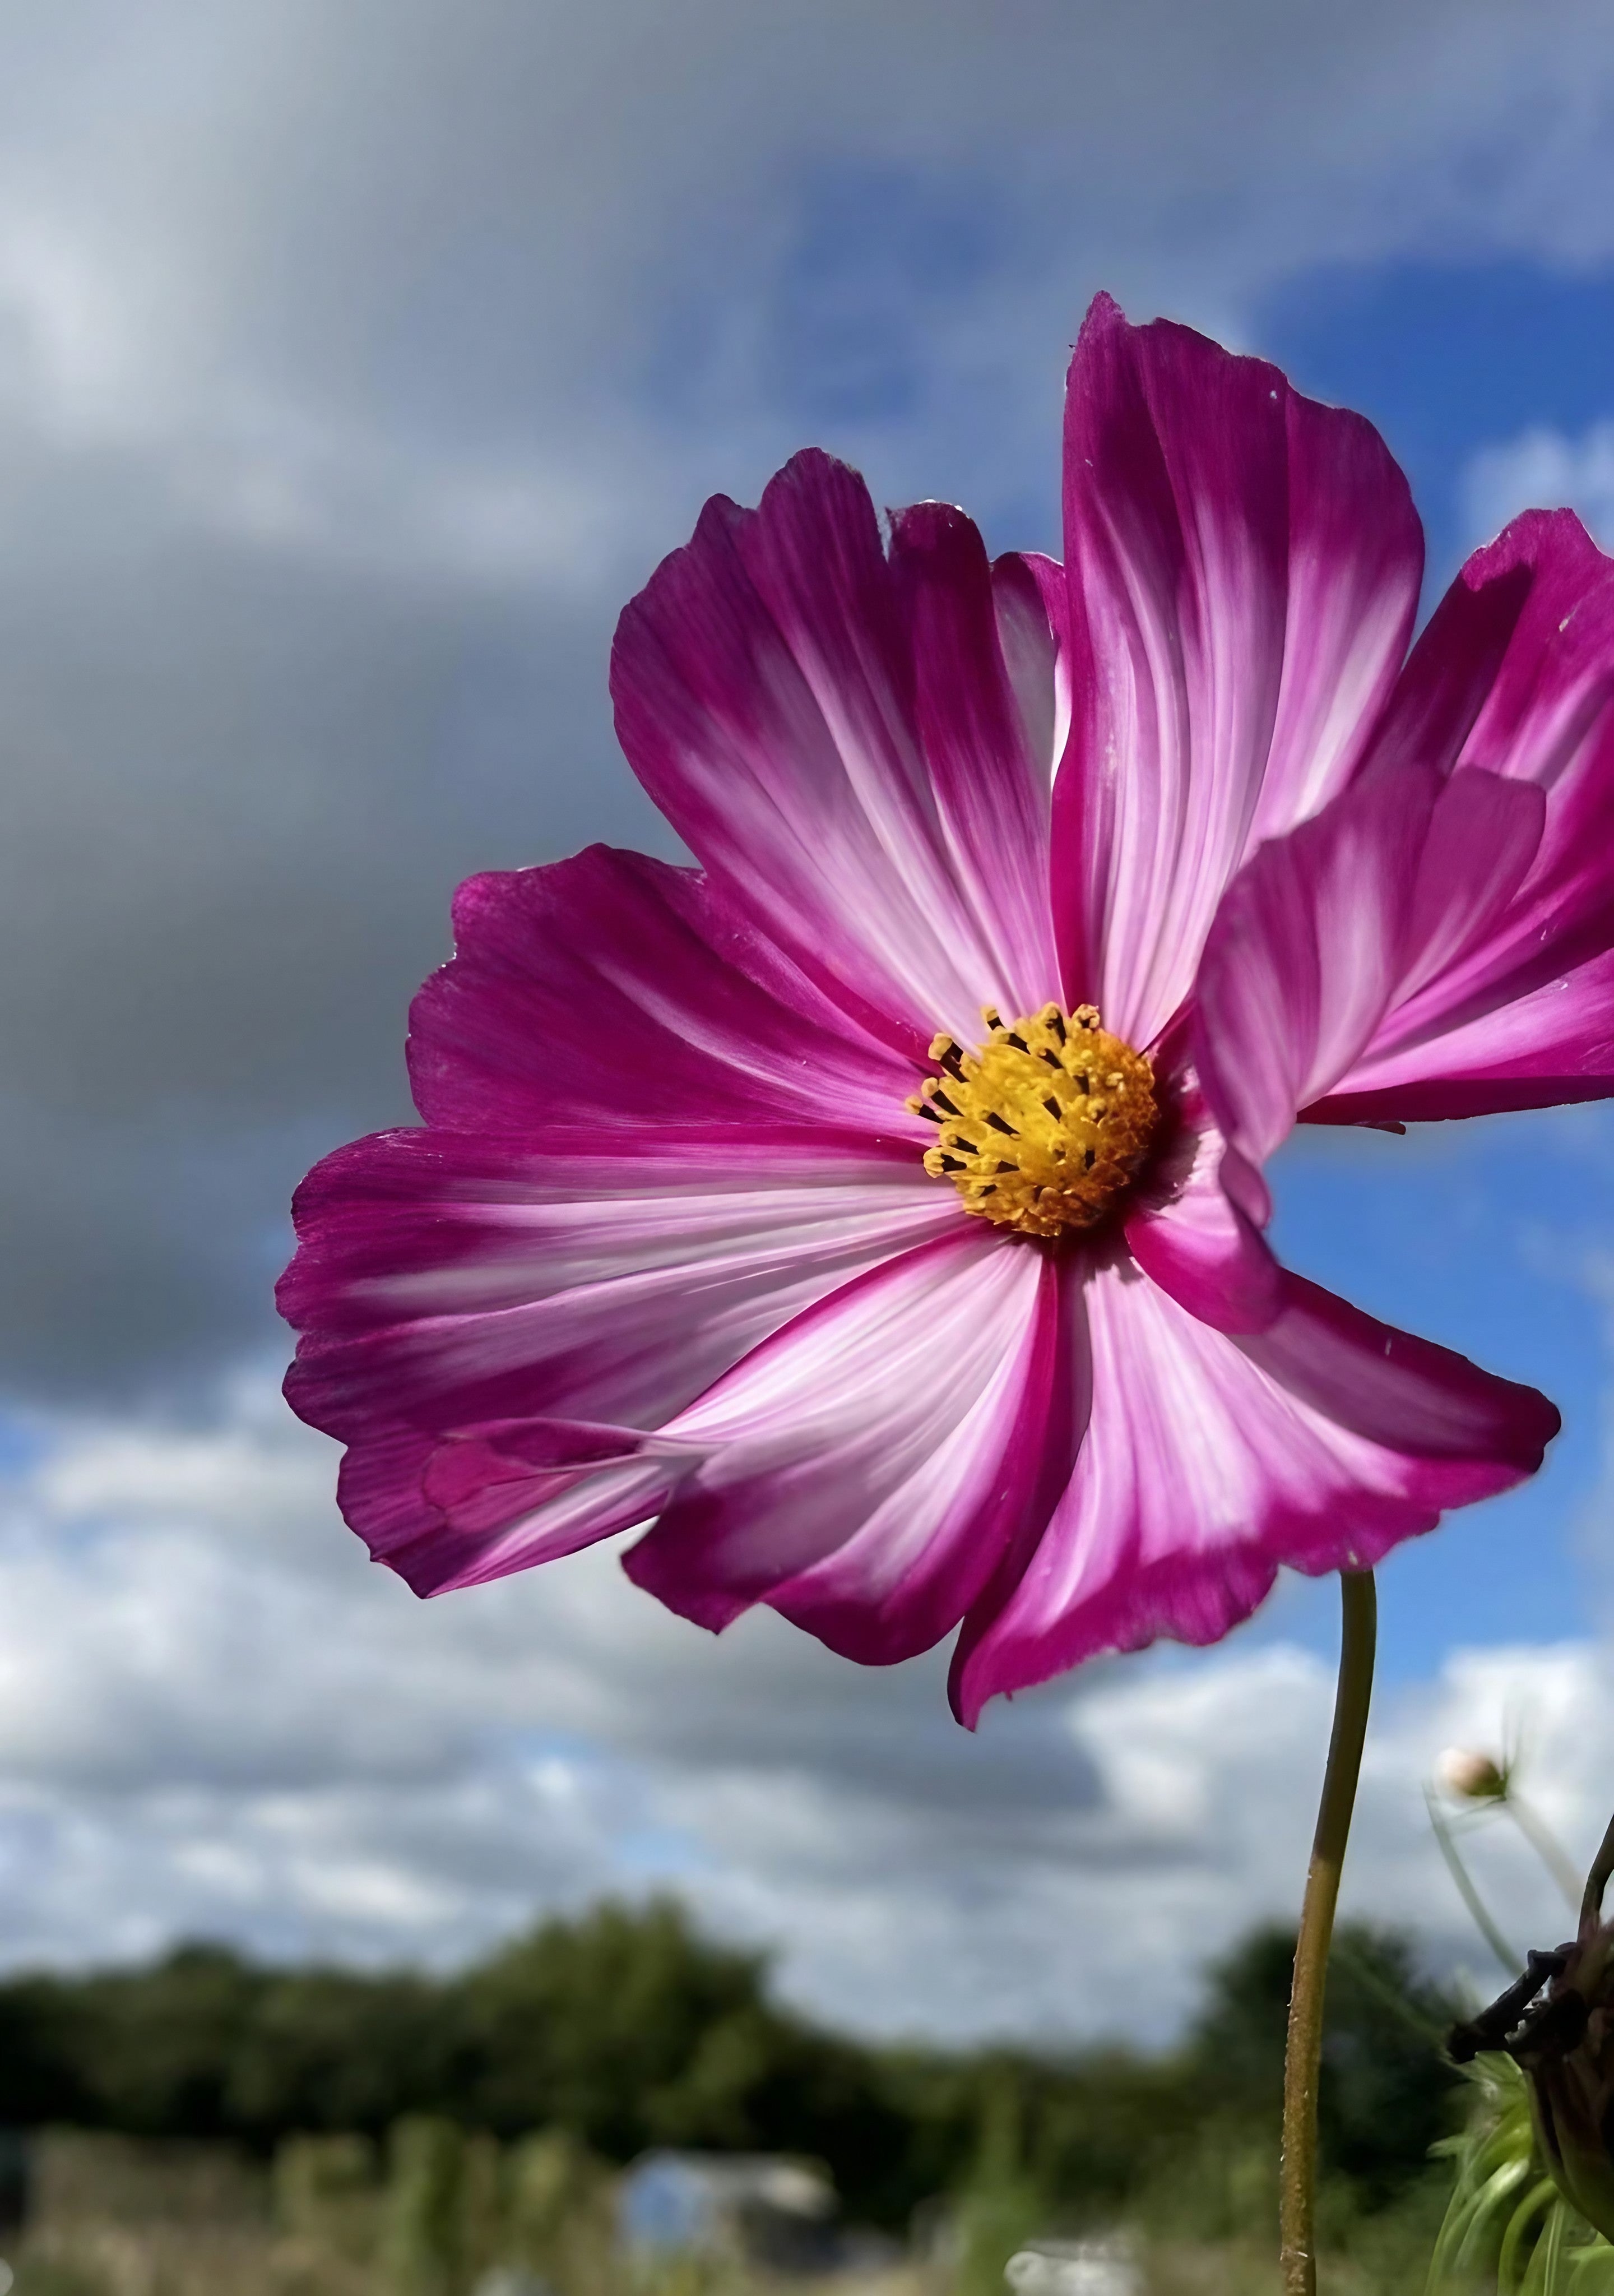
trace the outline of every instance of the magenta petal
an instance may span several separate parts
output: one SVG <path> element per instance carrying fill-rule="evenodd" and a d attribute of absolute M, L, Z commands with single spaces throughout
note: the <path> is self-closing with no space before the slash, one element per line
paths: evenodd
<path fill-rule="evenodd" d="M 1271 1209 L 1263 1199 L 1253 1213 L 1226 1185 L 1232 1173 L 1223 1139 L 1195 1096 L 1192 1122 L 1185 1122 L 1172 1168 L 1159 1175 L 1156 1185 L 1144 1190 L 1125 1224 L 1126 1246 L 1146 1275 L 1199 1319 L 1224 1332 L 1253 1332 L 1266 1328 L 1280 1310 L 1282 1272 L 1260 1230 Z"/>
<path fill-rule="evenodd" d="M 866 1663 L 889 1663 L 931 1645 L 954 1625 L 1009 1554 L 1037 1531 L 1069 1470 L 1077 1432 L 1059 1283 L 1053 1261 L 976 1224 L 963 1232 L 874 1271 L 801 1316 L 675 1422 L 668 1432 L 706 1451 L 649 1536 L 627 1557 L 631 1577 L 683 1614 L 717 1628 L 752 1603 L 766 1601 L 840 1651 Z"/>
<path fill-rule="evenodd" d="M 1568 1105 L 1601 1099 L 1614 1092 L 1614 948 L 1460 1026 L 1443 1029 L 1435 1038 L 1397 1048 L 1361 1063 L 1330 1094 L 1301 1112 L 1306 1122 L 1403 1123 Z"/>
<path fill-rule="evenodd" d="M 1379 1324 L 1298 1278 L 1285 1277 L 1285 1309 L 1264 1334 L 1235 1341 L 1198 1322 L 1124 1259 L 1092 1274 L 1085 1292 L 1091 1346 L 1092 1415 L 1072 1480 L 1018 1587 L 997 1611 L 966 1621 L 954 1674 L 954 1705 L 970 1724 L 990 1696 L 1029 1686 L 1101 1653 L 1137 1649 L 1161 1636 L 1199 1645 L 1217 1640 L 1262 1601 L 1281 1566 L 1312 1573 L 1371 1565 L 1402 1539 L 1433 1528 L 1442 1510 L 1506 1489 L 1536 1469 L 1559 1418 L 1535 1391 L 1491 1377 L 1457 1356 Z"/>
<path fill-rule="evenodd" d="M 977 537 L 960 514 L 920 511 L 904 521 L 903 568 L 887 562 L 868 492 L 855 473 L 818 452 L 799 455 L 770 485 L 754 512 L 718 497 L 706 506 L 692 542 L 666 561 L 619 622 L 611 669 L 619 739 L 640 779 L 701 862 L 737 895 L 754 920 L 851 1012 L 879 1014 L 893 1043 L 927 1040 L 937 1027 L 974 1035 L 984 1001 L 1024 1012 L 1057 992 L 1047 937 L 1026 906 L 1025 889 L 1046 874 L 1048 791 L 1039 790 L 997 633 L 991 587 Z M 966 775 L 948 713 L 966 710 L 972 747 Z"/>
<path fill-rule="evenodd" d="M 664 1483 L 676 1480 L 698 1455 L 663 1439 L 634 1430 L 576 1421 L 517 1418 L 457 1429 L 439 1443 L 423 1473 L 423 1492 L 456 1531 L 478 1538 L 505 1528 L 608 1468 L 655 1463 Z"/>
<path fill-rule="evenodd" d="M 1284 1275 L 1284 1312 L 1266 1331 L 1241 1342 L 1244 1353 L 1301 1405 L 1402 1461 L 1410 1490 L 1438 1508 L 1472 1502 L 1510 1487 L 1536 1471 L 1561 1422 L 1554 1406 L 1536 1390 L 1485 1372 L 1454 1351 L 1389 1326 L 1297 1275 Z M 1318 1525 L 1319 1545 L 1282 1557 L 1309 1571 L 1355 1566 L 1352 1549 L 1324 1525 Z"/>
<path fill-rule="evenodd" d="M 669 1453 L 628 1430 L 619 1430 L 611 1456 L 540 1472 L 521 1465 L 506 1447 L 484 1442 L 476 1432 L 447 1436 L 379 1417 L 348 1444 L 338 1474 L 340 1511 L 376 1561 L 389 1566 L 418 1595 L 426 1596 L 484 1581 L 567 1554 L 651 1516 L 676 1481 L 686 1455 Z M 288 1382 L 288 1398 L 301 1410 L 294 1384 Z"/>
<path fill-rule="evenodd" d="M 1039 773 L 1045 791 L 1050 791 L 1069 734 L 1070 701 L 1067 596 L 1063 567 L 1038 553 L 1008 554 L 994 562 L 992 572 L 998 637 L 1004 670 L 1020 718 L 1022 736 Z"/>
<path fill-rule="evenodd" d="M 1583 769 L 1610 701 L 1610 648 L 1614 646 L 1614 562 L 1600 551 L 1573 512 L 1526 512 L 1465 562 L 1413 651 L 1402 682 L 1428 696 L 1438 691 L 1446 716 L 1433 718 L 1454 761 L 1540 783 L 1550 789 Z"/>
<path fill-rule="evenodd" d="M 1416 648 L 1387 721 L 1385 742 L 1395 754 L 1457 760 L 1451 796 L 1467 784 L 1466 818 L 1451 810 L 1448 857 L 1431 856 L 1427 873 L 1446 914 L 1446 944 L 1424 958 L 1360 1062 L 1307 1116 L 1323 1121 L 1446 1115 L 1601 1096 L 1614 1090 L 1614 1046 L 1608 1019 L 1608 963 L 1614 939 L 1614 570 L 1570 513 L 1528 513 L 1466 564 Z"/>
<path fill-rule="evenodd" d="M 1432 811 L 1418 867 L 1404 968 L 1390 1029 L 1399 1032 L 1408 1004 L 1428 985 L 1439 984 L 1438 996 L 1449 998 L 1455 971 L 1488 943 L 1522 885 L 1542 843 L 1547 805 L 1546 793 L 1534 782 L 1511 780 L 1490 771 L 1462 766 L 1449 776 Z"/>
<path fill-rule="evenodd" d="M 1055 794 L 1054 895 L 1069 995 L 1092 996 L 1110 1025 L 1134 1043 L 1147 1044 L 1186 997 L 1219 898 L 1258 840 L 1293 827 L 1343 787 L 1364 756 L 1409 637 L 1422 569 L 1422 536 L 1403 478 L 1375 432 L 1358 417 L 1300 398 L 1274 367 L 1232 356 L 1185 328 L 1163 323 L 1135 330 L 1103 296 L 1090 310 L 1069 370 L 1065 440 L 1065 519 L 1072 643 L 1073 726 Z"/>
<path fill-rule="evenodd" d="M 361 1141 L 317 1167 L 297 1198 L 299 1250 L 282 1285 L 281 1308 L 303 1333 L 286 1392 L 299 1414 L 351 1446 L 340 1491 L 346 1517 L 378 1555 L 423 1588 L 494 1575 L 651 1514 L 668 1489 L 668 1454 L 643 1442 L 768 1335 L 848 1279 L 926 1239 L 971 1227 L 948 1189 L 872 1150 L 828 1157 L 822 1135 L 664 1134 L 652 1144 L 554 1128 L 539 1142 L 422 1130 Z M 574 1447 L 563 1459 L 542 1448 L 560 1420 L 616 1431 L 619 1450 L 593 1461 Z"/>
<path fill-rule="evenodd" d="M 1420 862 L 1440 786 L 1434 774 L 1411 766 L 1365 773 L 1313 821 L 1262 848 L 1226 894 L 1209 938 L 1198 982 L 1194 1058 L 1210 1108 L 1231 1144 L 1258 1166 L 1290 1130 L 1298 1110 L 1330 1089 L 1372 1042 L 1416 953 L 1415 933 L 1436 930 L 1415 908 Z"/>
<path fill-rule="evenodd" d="M 1034 578 L 1011 561 L 995 578 L 978 531 L 960 510 L 929 502 L 893 515 L 890 563 L 913 652 L 915 724 L 960 879 L 991 955 L 1012 1014 L 1030 1013 L 1057 994 L 1059 982 L 1048 889 L 1049 820 L 1054 763 L 1056 653 Z"/>
<path fill-rule="evenodd" d="M 925 1049 L 916 1039 L 906 1056 L 879 1041 L 822 995 L 699 873 L 598 846 L 551 866 L 474 877 L 460 888 L 455 904 L 456 956 L 420 990 L 411 1014 L 410 1069 L 416 1102 L 426 1121 L 445 1129 L 541 1136 L 558 1124 L 583 1122 L 625 1144 L 668 1128 L 738 1126 L 764 1142 L 770 1127 L 822 1126 L 827 1135 L 888 1136 L 891 1152 L 910 1160 L 925 1129 L 903 1110 Z"/>
<path fill-rule="evenodd" d="M 1443 783 L 1416 762 L 1379 760 L 1315 820 L 1261 849 L 1225 897 L 1208 942 L 1199 983 L 1194 1047 L 1208 1099 L 1238 1149 L 1256 1164 L 1273 1152 L 1302 1110 L 1312 1121 L 1349 1111 L 1398 1120 L 1426 1112 L 1389 1087 L 1421 1075 L 1421 1041 L 1400 1060 L 1377 1048 L 1405 1041 L 1409 1013 L 1446 1003 L 1466 968 L 1486 965 L 1496 931 L 1528 873 L 1541 841 L 1545 799 L 1538 785 L 1462 767 Z M 1524 1045 L 1537 1061 L 1559 1016 L 1536 1014 Z M 1512 1014 L 1486 1021 L 1493 1056 L 1520 1021 Z"/>
<path fill-rule="evenodd" d="M 694 1461 L 690 1450 L 635 1431 L 537 1419 L 458 1430 L 443 1439 L 427 1458 L 421 1480 L 421 1496 L 438 1518 L 424 1533 L 381 1556 L 421 1595 L 491 1580 L 568 1554 L 654 1515 Z"/>

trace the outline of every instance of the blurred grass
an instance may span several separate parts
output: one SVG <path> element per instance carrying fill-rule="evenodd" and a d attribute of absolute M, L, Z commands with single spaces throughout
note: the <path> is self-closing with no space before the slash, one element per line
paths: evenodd
<path fill-rule="evenodd" d="M 1006 2156 L 984 2159 L 944 2213 L 934 2210 L 927 2254 L 884 2271 L 776 2281 L 720 2258 L 635 2264 L 612 2249 L 611 2172 L 569 2137 L 546 2134 L 507 2146 L 418 2118 L 395 2130 L 386 2147 L 340 2136 L 288 2140 L 267 2169 L 220 2146 L 183 2145 L 67 2131 L 48 2133 L 37 2144 L 35 2218 L 13 2261 L 17 2296 L 471 2296 L 496 2267 L 520 2267 L 550 2296 L 999 2296 L 1006 2259 L 1032 2234 L 1118 2232 L 1136 2262 L 1138 2296 L 1276 2296 L 1272 2172 L 1265 2131 L 1214 2125 L 1136 2195 L 1123 2221 L 1084 2219 Z M 1345 2180 L 1328 2184 L 1321 2199 L 1322 2277 L 1328 2296 L 1424 2296 L 1430 2259 L 1454 2189 L 1451 2168 L 1439 2162 L 1389 2206 L 1367 2210 Z M 1455 2286 L 1495 2290 L 1495 2258 L 1479 2257 Z"/>

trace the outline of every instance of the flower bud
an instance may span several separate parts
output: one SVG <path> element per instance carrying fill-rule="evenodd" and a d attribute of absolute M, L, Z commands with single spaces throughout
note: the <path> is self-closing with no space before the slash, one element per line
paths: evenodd
<path fill-rule="evenodd" d="M 1502 1768 L 1490 1756 L 1471 1750 L 1449 1748 L 1439 1756 L 1435 1767 L 1439 1784 L 1453 1799 L 1462 1800 L 1495 1800 L 1503 1799 L 1507 1793 L 1507 1778 Z"/>

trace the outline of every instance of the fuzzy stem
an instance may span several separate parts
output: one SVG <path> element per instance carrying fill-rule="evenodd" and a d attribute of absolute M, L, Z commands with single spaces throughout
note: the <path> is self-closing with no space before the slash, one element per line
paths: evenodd
<path fill-rule="evenodd" d="M 1297 1944 L 1286 2046 L 1280 2191 L 1281 2264 L 1285 2296 L 1316 2296 L 1314 2232 L 1317 2139 L 1317 2097 L 1326 1971 L 1340 1877 L 1357 1784 L 1371 1697 L 1376 1634 L 1376 1594 L 1371 1571 L 1341 1571 L 1342 1635 L 1334 1717 Z"/>

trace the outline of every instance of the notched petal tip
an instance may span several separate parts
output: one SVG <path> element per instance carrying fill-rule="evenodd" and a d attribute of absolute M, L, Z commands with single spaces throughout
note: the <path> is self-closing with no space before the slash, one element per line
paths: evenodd
<path fill-rule="evenodd" d="M 1461 567 L 1455 580 L 1469 590 L 1479 590 L 1522 568 L 1533 577 L 1545 558 L 1553 559 L 1561 570 L 1607 568 L 1614 562 L 1602 551 L 1577 512 L 1568 506 L 1551 509 L 1528 508 L 1507 521 L 1491 541 L 1476 548 Z"/>
<path fill-rule="evenodd" d="M 1092 297 L 1084 315 L 1077 336 L 1076 348 L 1078 351 L 1085 343 L 1091 343 L 1108 332 L 1121 331 L 1135 332 L 1117 299 L 1108 290 L 1100 288 Z"/>

